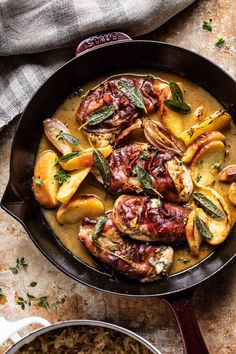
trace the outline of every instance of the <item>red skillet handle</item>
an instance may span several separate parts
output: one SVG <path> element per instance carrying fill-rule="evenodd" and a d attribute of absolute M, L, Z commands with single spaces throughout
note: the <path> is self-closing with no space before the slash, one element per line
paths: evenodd
<path fill-rule="evenodd" d="M 163 298 L 164 302 L 170 307 L 174 314 L 178 324 L 180 331 L 183 343 L 184 354 L 210 354 L 207 348 L 197 323 L 193 308 L 192 300 L 193 296 L 193 290 L 183 295 L 177 296 L 171 296 Z"/>
<path fill-rule="evenodd" d="M 92 36 L 82 41 L 77 47 L 76 52 L 76 56 L 80 55 L 83 52 L 91 49 L 98 46 L 102 46 L 104 44 L 112 42 L 127 40 L 131 40 L 131 36 L 130 38 L 127 34 L 120 32 L 113 32 L 109 33 L 105 33 Z"/>

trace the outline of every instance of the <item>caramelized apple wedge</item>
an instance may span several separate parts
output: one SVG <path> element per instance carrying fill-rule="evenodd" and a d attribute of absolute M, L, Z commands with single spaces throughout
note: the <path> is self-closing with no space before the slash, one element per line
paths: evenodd
<path fill-rule="evenodd" d="M 85 150 L 80 154 L 69 159 L 65 161 L 62 159 L 59 161 L 60 165 L 63 169 L 68 171 L 79 170 L 92 166 L 93 162 L 93 150 L 94 149 L 90 148 Z M 98 148 L 98 150 L 102 153 L 104 157 L 108 157 L 111 153 L 113 150 L 111 145 L 107 145 L 106 147 Z"/>
<path fill-rule="evenodd" d="M 230 202 L 234 205 L 236 205 L 236 182 L 233 182 L 230 186 L 229 190 L 228 195 Z"/>
<path fill-rule="evenodd" d="M 212 245 L 217 245 L 221 243 L 225 240 L 229 233 L 231 226 L 231 217 L 229 209 L 227 204 L 224 198 L 217 192 L 212 188 L 202 187 L 198 189 L 198 193 L 201 193 L 206 199 L 205 208 L 201 207 L 199 213 L 198 211 L 198 216 L 202 219 L 207 226 L 212 236 L 213 237 L 205 238 L 206 242 Z M 214 210 L 210 211 L 211 204 L 206 201 L 209 199 L 221 214 L 218 215 L 223 217 L 214 216 Z M 195 204 L 199 207 L 201 205 Z"/>
<path fill-rule="evenodd" d="M 74 171 L 68 174 L 69 178 L 68 181 L 65 181 L 60 188 L 57 193 L 56 197 L 58 201 L 64 204 L 68 203 L 82 182 L 88 174 L 89 173 L 91 168 L 90 169 L 89 167 L 82 170 Z"/>
<path fill-rule="evenodd" d="M 191 162 L 194 157 L 201 148 L 205 145 L 213 141 L 220 141 L 224 142 L 225 140 L 225 136 L 221 133 L 218 131 L 213 131 L 211 132 L 207 132 L 200 135 L 197 139 L 193 141 L 193 143 L 189 145 L 187 149 L 181 159 L 183 161 L 181 162 L 187 163 Z M 235 169 L 235 175 L 236 173 L 236 167 Z"/>
<path fill-rule="evenodd" d="M 49 118 L 43 121 L 45 134 L 50 142 L 64 155 L 70 153 L 78 147 L 79 143 L 78 139 L 70 134 L 70 132 L 66 126 L 60 121 L 54 118 Z"/>
<path fill-rule="evenodd" d="M 59 184 L 54 177 L 58 170 L 57 164 L 58 158 L 57 154 L 51 150 L 47 150 L 41 154 L 36 162 L 34 170 L 33 189 L 35 197 L 39 204 L 45 208 L 53 208 L 59 204 L 58 200 L 56 199 L 56 195 L 59 188 Z"/>
<path fill-rule="evenodd" d="M 105 211 L 103 202 L 98 197 L 90 195 L 86 195 L 82 196 L 79 196 L 70 200 L 68 204 L 64 204 L 60 206 L 57 212 L 56 217 L 57 221 L 61 224 L 70 224 L 77 223 L 85 217 L 97 217 L 104 214 L 104 210 Z"/>
<path fill-rule="evenodd" d="M 221 141 L 213 141 L 202 147 L 202 148 L 195 157 L 192 163 L 191 168 L 191 172 L 193 181 L 196 186 L 211 186 L 214 182 L 217 176 L 217 173 L 221 165 L 224 161 L 225 157 L 225 144 Z"/>
<path fill-rule="evenodd" d="M 169 109 L 165 106 L 164 102 L 166 99 L 170 99 L 172 96 L 171 92 L 170 87 L 169 85 L 164 85 L 159 98 L 159 109 L 160 119 L 161 121 L 168 130 L 177 138 L 179 137 L 183 130 L 183 117 L 179 114 Z M 178 82 L 179 88 L 180 86 L 182 93 L 183 91 L 183 84 L 180 82 Z"/>
<path fill-rule="evenodd" d="M 236 181 L 236 164 L 232 164 L 227 166 L 220 172 L 219 176 L 219 180 L 222 182 L 231 182 Z"/>
<path fill-rule="evenodd" d="M 192 210 L 190 214 L 189 215 L 185 230 L 186 234 L 186 238 L 192 253 L 193 253 L 194 256 L 199 257 L 199 252 L 201 244 L 203 240 L 203 236 L 199 233 L 198 228 L 197 230 L 195 219 L 196 221 L 196 215 L 198 215 L 201 209 L 197 208 L 196 210 Z"/>
<path fill-rule="evenodd" d="M 179 135 L 179 138 L 183 140 L 186 146 L 188 146 L 197 138 L 204 133 L 211 131 L 215 131 L 224 129 L 224 128 L 228 127 L 231 121 L 231 116 L 226 112 L 222 110 L 214 113 L 203 121 L 194 125 L 190 128 Z"/>

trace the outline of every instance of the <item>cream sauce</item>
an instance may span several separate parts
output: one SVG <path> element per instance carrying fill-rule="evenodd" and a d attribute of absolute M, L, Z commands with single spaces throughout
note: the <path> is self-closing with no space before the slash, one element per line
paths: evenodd
<path fill-rule="evenodd" d="M 145 74 L 149 73 L 164 80 L 169 81 L 171 80 L 183 83 L 185 91 L 185 102 L 191 105 L 192 111 L 188 116 L 183 116 L 183 122 L 184 130 L 195 124 L 194 115 L 196 108 L 203 105 L 207 116 L 222 108 L 219 102 L 203 88 L 188 80 L 179 76 L 163 72 L 159 72 L 152 70 L 134 70 L 138 74 Z M 54 233 L 65 247 L 81 260 L 95 267 L 94 261 L 91 256 L 84 248 L 78 238 L 80 223 L 69 225 L 61 225 L 55 220 L 56 210 L 47 210 L 43 209 L 44 216 Z M 75 118 L 75 114 L 80 104 L 81 98 L 77 95 L 70 95 L 58 108 L 53 116 L 66 124 L 72 134 L 80 140 L 82 147 L 89 147 L 88 141 L 82 131 L 78 130 L 79 125 Z M 174 260 L 171 270 L 172 274 L 190 267 L 204 258 L 212 252 L 212 248 L 208 244 L 204 243 L 201 247 L 200 258 L 193 257 L 187 245 L 175 249 Z M 106 210 L 111 210 L 115 199 L 105 191 L 92 175 L 89 175 L 81 185 L 77 193 L 78 195 L 87 194 L 93 194 L 99 197 L 104 201 Z M 236 129 L 233 123 L 230 128 L 225 133 L 227 146 L 229 150 L 224 164 L 235 163 L 236 143 L 233 147 L 235 141 Z M 214 188 L 228 200 L 228 191 L 229 185 L 216 182 Z M 100 83 L 111 75 L 102 77 L 83 86 L 83 94 Z M 43 135 L 39 145 L 38 154 L 45 150 L 54 148 Z M 128 139 L 128 142 L 137 141 L 145 141 L 144 134 L 140 130 L 131 134 Z M 236 220 L 236 207 L 229 203 L 233 222 Z M 159 119 L 156 113 L 152 115 L 152 119 Z M 188 259 L 187 264 L 183 260 Z"/>

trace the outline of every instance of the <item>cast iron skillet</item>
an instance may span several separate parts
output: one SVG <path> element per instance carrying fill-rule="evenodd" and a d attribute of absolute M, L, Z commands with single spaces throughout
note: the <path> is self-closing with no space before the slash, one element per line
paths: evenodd
<path fill-rule="evenodd" d="M 45 220 L 39 206 L 34 198 L 31 185 L 32 181 L 34 163 L 39 141 L 43 132 L 43 126 L 42 122 L 46 117 L 50 117 L 58 106 L 79 86 L 99 76 L 117 71 L 127 72 L 130 67 L 135 72 L 135 67 L 152 68 L 169 71 L 186 77 L 202 86 L 217 98 L 236 120 L 236 82 L 221 69 L 210 61 L 188 50 L 165 43 L 143 40 L 132 40 L 125 34 L 115 32 L 110 34 L 104 34 L 92 37 L 82 42 L 77 49 L 77 56 L 63 66 L 44 83 L 31 100 L 21 117 L 12 147 L 10 167 L 10 179 L 1 202 L 1 207 L 22 223 L 35 244 L 48 259 L 61 270 L 72 278 L 88 286 L 110 293 L 133 297 L 160 296 L 167 302 L 174 312 L 180 328 L 184 346 L 185 353 L 198 354 L 208 353 L 207 349 L 195 319 L 191 303 L 193 288 L 219 271 L 235 257 L 236 241 L 236 231 L 234 227 L 230 235 L 220 248 L 198 264 L 187 270 L 153 283 L 142 284 L 121 278 L 115 278 L 106 272 L 96 270 L 77 259 L 59 242 Z"/>

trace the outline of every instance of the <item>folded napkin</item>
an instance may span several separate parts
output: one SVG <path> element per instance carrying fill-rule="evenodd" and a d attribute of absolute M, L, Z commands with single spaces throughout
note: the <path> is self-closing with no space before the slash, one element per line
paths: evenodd
<path fill-rule="evenodd" d="M 12 0 L 0 0 L 0 128 L 7 124 L 14 116 L 20 113 L 39 86 L 60 66 L 73 56 L 72 47 L 78 44 L 80 40 L 92 34 L 105 31 L 120 30 L 125 32 L 132 36 L 141 35 L 150 32 L 161 25 L 173 16 L 193 2 L 195 0 L 39 0 L 22 0 L 18 1 Z"/>

